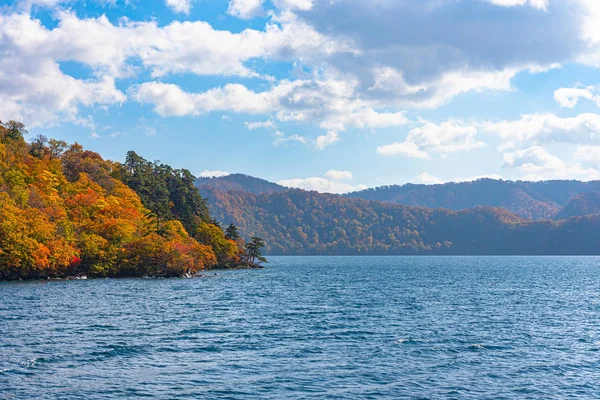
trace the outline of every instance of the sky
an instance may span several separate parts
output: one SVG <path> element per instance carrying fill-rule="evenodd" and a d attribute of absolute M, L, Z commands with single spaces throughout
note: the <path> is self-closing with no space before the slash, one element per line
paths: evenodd
<path fill-rule="evenodd" d="M 463 181 L 487 177 L 513 180 L 600 179 L 600 8 L 595 0 L 84 0 L 0 0 L 0 121 L 17 120 L 27 124 L 30 139 L 39 134 L 80 144 L 112 160 L 123 161 L 127 151 L 205 176 L 243 173 L 294 187 L 338 193 L 391 184 Z"/>

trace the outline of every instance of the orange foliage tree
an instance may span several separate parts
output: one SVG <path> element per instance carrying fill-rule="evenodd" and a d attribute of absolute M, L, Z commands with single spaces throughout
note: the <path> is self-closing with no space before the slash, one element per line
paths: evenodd
<path fill-rule="evenodd" d="M 63 142 L 38 137 L 29 144 L 23 138 L 25 130 L 21 124 L 11 121 L 5 124 L 0 122 L 0 279 L 29 279 L 59 277 L 78 274 L 94 276 L 179 276 L 215 266 L 220 260 L 234 260 L 236 255 L 227 241 L 223 242 L 223 233 L 210 228 L 203 242 L 191 237 L 179 220 L 164 221 L 159 229 L 148 216 L 152 214 L 143 204 L 137 193 L 117 178 L 120 164 L 104 160 L 97 153 L 85 151 L 78 143 L 69 147 Z"/>

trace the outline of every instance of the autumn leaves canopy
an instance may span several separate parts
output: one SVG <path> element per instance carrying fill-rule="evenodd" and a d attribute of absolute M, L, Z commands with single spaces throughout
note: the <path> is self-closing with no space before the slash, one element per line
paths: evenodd
<path fill-rule="evenodd" d="M 207 206 L 193 185 L 194 178 L 187 170 L 175 170 L 165 165 L 149 162 L 130 151 L 124 164 L 104 160 L 96 153 L 84 150 L 79 144 L 68 145 L 64 142 L 38 137 L 29 144 L 23 138 L 25 131 L 23 124 L 11 121 L 0 125 L 0 279 L 62 277 L 83 274 L 90 276 L 178 276 L 216 266 L 234 266 L 243 262 L 244 244 L 242 239 L 227 237 L 218 224 L 210 217 Z"/>

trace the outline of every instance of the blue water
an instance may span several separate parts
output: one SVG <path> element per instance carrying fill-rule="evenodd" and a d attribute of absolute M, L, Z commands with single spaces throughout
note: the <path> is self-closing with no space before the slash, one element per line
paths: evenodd
<path fill-rule="evenodd" d="M 152 399 L 261 398 L 329 398 L 584 399 L 600 399 L 600 258 L 522 257 L 321 257 L 276 257 L 264 271 L 219 271 L 217 276 L 194 279 L 139 279 L 0 283 L 0 399 L 109 399 L 142 397 Z"/>

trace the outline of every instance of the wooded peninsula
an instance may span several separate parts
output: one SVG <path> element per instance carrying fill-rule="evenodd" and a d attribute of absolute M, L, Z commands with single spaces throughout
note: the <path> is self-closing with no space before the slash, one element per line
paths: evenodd
<path fill-rule="evenodd" d="M 265 242 L 255 236 L 247 243 L 242 239 L 236 226 L 232 224 L 223 230 L 220 223 L 212 219 L 205 201 L 194 186 L 195 177 L 188 170 L 179 170 L 157 162 L 150 162 L 130 151 L 124 164 L 105 160 L 98 154 L 84 149 L 78 144 L 69 145 L 65 142 L 38 136 L 28 144 L 23 137 L 27 132 L 22 123 L 11 121 L 0 124 L 0 280 L 60 278 L 75 276 L 104 277 L 162 277 L 189 276 L 209 268 L 259 267 L 265 260 L 260 251 Z"/>

